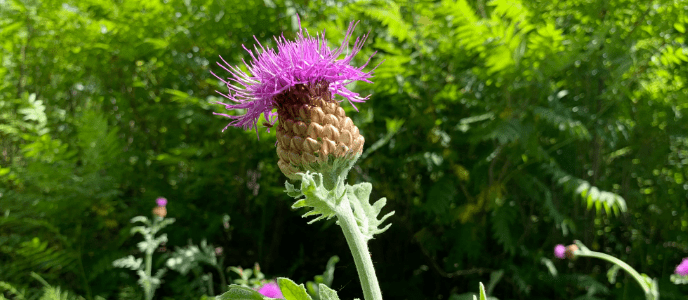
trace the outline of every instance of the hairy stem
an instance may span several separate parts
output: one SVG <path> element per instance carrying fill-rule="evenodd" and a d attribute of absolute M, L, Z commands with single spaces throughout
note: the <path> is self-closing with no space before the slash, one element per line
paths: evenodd
<path fill-rule="evenodd" d="M 221 290 L 223 293 L 227 291 L 227 283 L 222 266 L 223 265 L 222 263 L 223 259 L 220 259 L 220 263 L 217 265 L 215 265 L 216 268 L 219 274 L 221 283 Z"/>
<path fill-rule="evenodd" d="M 655 298 L 652 294 L 651 289 L 648 285 L 643 276 L 639 274 L 636 270 L 629 265 L 623 261 L 613 256 L 603 253 L 592 251 L 578 251 L 574 254 L 579 257 L 589 257 L 598 258 L 609 262 L 617 265 L 628 273 L 636 280 L 643 290 L 646 296 L 646 299 L 650 300 Z"/>
<path fill-rule="evenodd" d="M 146 300 L 152 300 L 153 296 L 152 289 L 152 284 L 151 280 L 152 272 L 152 261 L 153 251 L 147 250 L 145 260 L 145 271 L 146 277 L 144 280 L 144 288 L 145 296 Z M 152 231 L 145 237 L 149 244 L 152 243 L 155 232 Z M 150 228 L 155 228 L 157 224 L 157 218 L 153 217 L 153 224 Z"/>
<path fill-rule="evenodd" d="M 345 197 L 336 211 L 339 224 L 342 229 L 349 247 L 352 253 L 361 284 L 365 300 L 382 300 L 381 292 L 369 250 L 367 245 L 367 241 L 360 231 L 351 207 L 348 201 Z"/>

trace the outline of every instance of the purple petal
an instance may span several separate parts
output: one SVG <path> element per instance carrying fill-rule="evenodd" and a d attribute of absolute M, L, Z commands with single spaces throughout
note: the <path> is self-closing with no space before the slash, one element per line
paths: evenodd
<path fill-rule="evenodd" d="M 269 282 L 261 287 L 258 291 L 258 292 L 264 296 L 272 298 L 278 298 L 282 299 L 284 297 L 283 296 L 279 287 L 275 282 Z"/>
<path fill-rule="evenodd" d="M 681 263 L 677 266 L 675 270 L 675 274 L 684 276 L 688 275 L 688 258 L 684 258 Z"/>
<path fill-rule="evenodd" d="M 555 257 L 561 259 L 565 259 L 565 256 L 566 248 L 564 245 L 560 244 L 557 244 L 554 249 L 554 253 Z"/>

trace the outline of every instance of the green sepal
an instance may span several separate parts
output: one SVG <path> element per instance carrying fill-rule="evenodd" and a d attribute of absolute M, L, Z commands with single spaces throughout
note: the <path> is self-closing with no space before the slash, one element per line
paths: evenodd
<path fill-rule="evenodd" d="M 372 184 L 365 182 L 346 187 L 346 194 L 353 209 L 354 215 L 361 231 L 366 240 L 366 241 L 372 239 L 373 235 L 382 233 L 388 229 L 391 225 L 391 223 L 382 228 L 378 228 L 385 220 L 394 214 L 394 212 L 390 212 L 378 219 L 379 214 L 386 203 L 386 198 L 382 198 L 371 205 L 369 199 L 372 188 Z"/>
<path fill-rule="evenodd" d="M 343 197 L 343 189 L 337 187 L 333 190 L 329 190 L 323 185 L 323 174 L 307 172 L 305 173 L 297 173 L 302 177 L 301 182 L 300 190 L 295 189 L 294 186 L 288 183 L 285 184 L 288 195 L 297 198 L 305 195 L 305 197 L 296 201 L 292 206 L 293 209 L 308 207 L 313 208 L 301 217 L 318 216 L 307 223 L 311 224 L 322 219 L 329 219 L 335 216 L 335 208 Z M 339 189 L 340 193 L 336 193 Z"/>
<path fill-rule="evenodd" d="M 684 275 L 672 274 L 670 277 L 671 282 L 678 285 L 679 284 L 688 284 L 688 275 Z"/>
<path fill-rule="evenodd" d="M 339 298 L 336 291 L 333 290 L 327 286 L 323 284 L 319 284 L 319 294 L 320 300 L 339 300 Z"/>
<path fill-rule="evenodd" d="M 285 300 L 313 300 L 308 294 L 303 284 L 298 285 L 290 279 L 286 278 L 278 278 L 277 281 L 279 287 Z"/>
<path fill-rule="evenodd" d="M 266 297 L 256 291 L 249 288 L 233 284 L 229 286 L 229 290 L 223 294 L 216 297 L 216 300 L 258 300 L 271 299 Z"/>

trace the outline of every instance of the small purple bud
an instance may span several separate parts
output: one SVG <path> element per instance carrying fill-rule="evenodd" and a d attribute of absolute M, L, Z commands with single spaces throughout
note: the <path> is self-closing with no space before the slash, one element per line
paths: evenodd
<path fill-rule="evenodd" d="M 554 254 L 556 258 L 561 259 L 565 259 L 566 249 L 565 245 L 559 244 L 555 246 L 554 250 Z"/>
<path fill-rule="evenodd" d="M 216 255 L 219 256 L 223 253 L 223 248 L 221 247 L 216 247 L 215 250 Z"/>
<path fill-rule="evenodd" d="M 271 298 L 283 299 L 284 296 L 283 296 L 279 287 L 275 282 L 269 282 L 261 287 L 258 291 L 258 292 L 264 296 Z"/>
<path fill-rule="evenodd" d="M 166 206 L 167 202 L 167 199 L 163 197 L 160 197 L 156 199 L 156 202 L 158 206 L 162 207 Z"/>
<path fill-rule="evenodd" d="M 675 270 L 675 274 L 679 275 L 684 276 L 688 275 L 688 258 L 684 258 L 681 263 L 677 266 Z"/>

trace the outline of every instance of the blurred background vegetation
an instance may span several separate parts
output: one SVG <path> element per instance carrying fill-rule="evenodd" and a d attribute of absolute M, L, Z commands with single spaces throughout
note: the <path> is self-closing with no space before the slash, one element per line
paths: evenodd
<path fill-rule="evenodd" d="M 608 264 L 596 260 L 552 261 L 553 245 L 580 239 L 592 249 L 617 256 L 644 273 L 658 278 L 662 299 L 686 299 L 688 288 L 669 283 L 669 274 L 688 252 L 688 71 L 688 0 L 509 0 L 405 1 L 85 0 L 0 0 L 0 280 L 30 292 L 44 287 L 30 272 L 37 272 L 46 282 L 91 299 L 98 295 L 108 299 L 136 299 L 141 292 L 133 272 L 112 267 L 112 261 L 136 252 L 136 238 L 129 237 L 132 216 L 149 214 L 158 195 L 169 199 L 168 216 L 178 220 L 166 230 L 170 241 L 156 255 L 155 266 L 163 266 L 172 249 L 203 241 L 222 248 L 225 266 L 252 266 L 257 261 L 267 277 L 286 276 L 302 283 L 321 273 L 331 255 L 340 256 L 332 285 L 344 300 L 362 295 L 355 269 L 341 232 L 332 221 L 306 225 L 283 192 L 284 177 L 276 166 L 275 134 L 230 128 L 221 133 L 228 120 L 211 113 L 223 111 L 216 90 L 227 92 L 209 72 L 225 74 L 216 64 L 219 54 L 234 65 L 249 57 L 240 45 L 252 48 L 254 36 L 266 46 L 274 46 L 273 35 L 296 36 L 298 15 L 311 34 L 325 30 L 333 46 L 341 41 L 349 21 L 362 20 L 354 35 L 371 34 L 356 62 L 358 66 L 377 50 L 371 65 L 386 61 L 375 71 L 374 84 L 358 83 L 350 89 L 373 96 L 356 111 L 343 104 L 367 140 L 365 153 L 349 176 L 350 182 L 369 181 L 374 185 L 373 198 L 387 197 L 393 227 L 370 244 L 385 299 L 463 299 L 463 293 L 476 291 L 478 281 L 489 283 L 490 294 L 500 299 L 641 299 L 642 293 L 630 277 L 622 274 L 614 285 L 607 280 Z M 197 279 L 168 271 L 156 299 L 197 299 L 214 291 L 203 290 Z M 217 276 L 214 294 L 221 292 Z"/>

